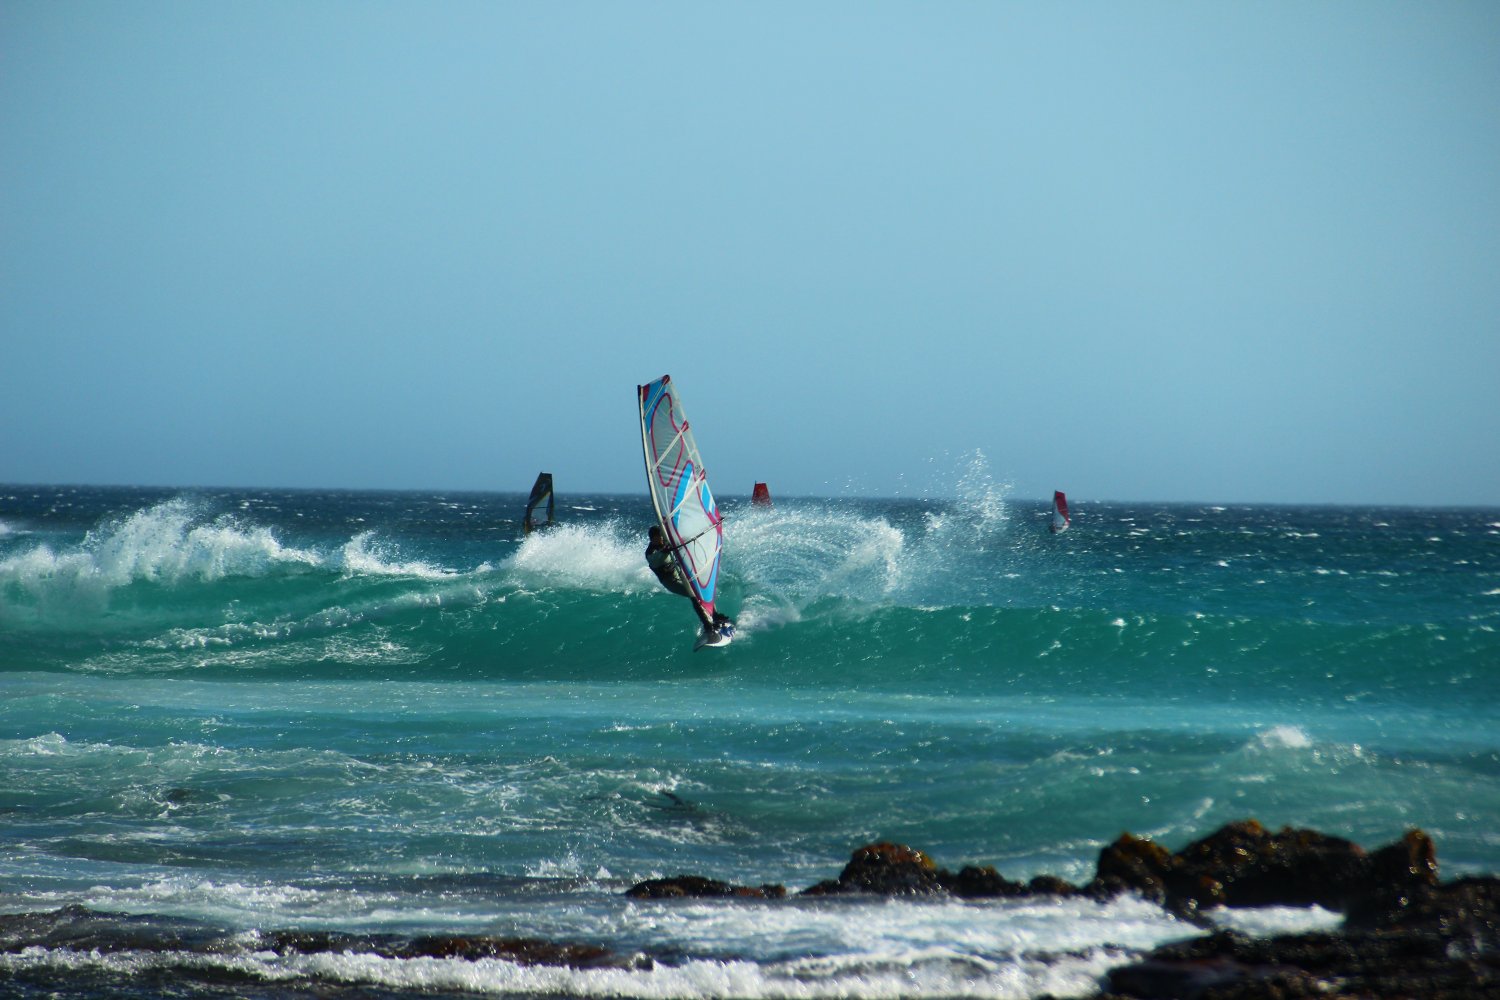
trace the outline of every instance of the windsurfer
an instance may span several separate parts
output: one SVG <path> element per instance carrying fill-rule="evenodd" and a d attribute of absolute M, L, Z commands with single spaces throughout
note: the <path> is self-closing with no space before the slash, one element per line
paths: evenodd
<path fill-rule="evenodd" d="M 649 543 L 645 551 L 647 564 L 665 589 L 672 593 L 689 598 L 706 632 L 718 633 L 730 620 L 716 610 L 711 618 L 707 615 L 689 587 L 679 564 L 673 556 L 660 526 L 652 525 L 648 532 Z"/>

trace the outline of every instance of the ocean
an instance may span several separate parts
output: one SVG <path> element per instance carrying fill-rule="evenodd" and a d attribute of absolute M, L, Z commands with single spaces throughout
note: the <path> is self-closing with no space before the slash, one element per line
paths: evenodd
<path fill-rule="evenodd" d="M 572 495 L 560 475 L 556 528 L 522 537 L 523 494 L 0 486 L 0 995 L 20 997 L 1026 997 L 1087 995 L 1107 970 L 1163 942 L 1207 932 L 1141 900 L 798 898 L 798 890 L 836 876 L 858 846 L 881 840 L 912 845 L 946 868 L 991 864 L 1013 881 L 1046 874 L 1086 883 L 1102 847 L 1127 830 L 1175 850 L 1233 820 L 1313 828 L 1375 849 L 1420 826 L 1435 839 L 1443 879 L 1500 868 L 1500 510 L 1105 503 L 1074 497 L 1072 529 L 1049 534 L 1050 506 L 971 480 L 950 498 L 777 498 L 769 510 L 728 495 L 721 603 L 739 625 L 730 648 L 692 652 L 696 618 L 645 569 L 646 495 Z M 623 894 L 636 881 L 679 874 L 788 887 L 787 899 L 635 900 Z M 1260 934 L 1338 926 L 1340 915 L 1318 909 L 1275 908 L 1212 913 L 1218 924 Z M 534 961 L 509 952 L 444 954 L 421 941 L 540 941 L 574 958 Z"/>

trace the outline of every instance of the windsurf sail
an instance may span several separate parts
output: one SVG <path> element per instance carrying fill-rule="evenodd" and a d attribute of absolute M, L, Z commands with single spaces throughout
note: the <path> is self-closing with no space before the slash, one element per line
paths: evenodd
<path fill-rule="evenodd" d="M 647 479 L 653 506 L 669 547 L 682 570 L 704 622 L 712 622 L 723 540 L 722 520 L 708 484 L 701 458 L 680 400 L 668 374 L 646 385 L 638 386 L 638 402 Z"/>
<path fill-rule="evenodd" d="M 757 506 L 772 507 L 772 500 L 766 483 L 758 482 L 754 484 L 752 496 L 752 505 Z"/>
<path fill-rule="evenodd" d="M 1050 527 L 1051 532 L 1056 533 L 1064 531 L 1069 527 L 1070 518 L 1065 494 L 1061 491 L 1054 491 L 1053 512 Z"/>
<path fill-rule="evenodd" d="M 523 530 L 528 534 L 540 527 L 550 527 L 554 522 L 554 498 L 552 474 L 543 471 L 538 476 L 532 489 L 527 503 L 523 520 Z M 545 521 L 538 523 L 537 510 L 545 503 Z"/>

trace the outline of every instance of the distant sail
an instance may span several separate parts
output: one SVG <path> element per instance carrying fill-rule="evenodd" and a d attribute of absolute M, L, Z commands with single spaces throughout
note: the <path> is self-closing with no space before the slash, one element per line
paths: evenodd
<path fill-rule="evenodd" d="M 646 385 L 638 386 L 638 402 L 648 486 L 657 518 L 706 622 L 712 621 L 723 540 L 722 520 L 710 490 L 701 458 L 675 386 L 667 374 Z"/>
<path fill-rule="evenodd" d="M 1055 491 L 1053 502 L 1054 507 L 1050 527 L 1051 532 L 1056 533 L 1067 530 L 1070 524 L 1070 517 L 1065 494 L 1061 491 Z"/>
<path fill-rule="evenodd" d="M 523 519 L 523 530 L 528 534 L 539 528 L 552 526 L 554 522 L 554 499 L 552 474 L 542 471 L 536 480 L 529 497 Z M 536 516 L 537 509 L 545 502 L 545 521 L 538 523 Z"/>
<path fill-rule="evenodd" d="M 754 484 L 752 499 L 752 505 L 757 506 L 769 507 L 773 506 L 771 497 L 766 483 L 762 482 L 758 482 Z"/>

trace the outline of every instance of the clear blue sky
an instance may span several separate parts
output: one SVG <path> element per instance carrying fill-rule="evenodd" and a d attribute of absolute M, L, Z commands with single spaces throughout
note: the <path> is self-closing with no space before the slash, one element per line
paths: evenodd
<path fill-rule="evenodd" d="M 0 4 L 0 481 L 526 490 L 538 469 L 553 471 L 560 491 L 644 492 L 633 388 L 667 371 L 677 379 L 718 493 L 746 493 L 758 478 L 781 494 L 912 495 L 941 489 L 976 448 L 1019 498 L 1065 488 L 1075 499 L 1500 504 L 1500 3 L 1484 2 L 1092 3 L 42 2 Z"/>

